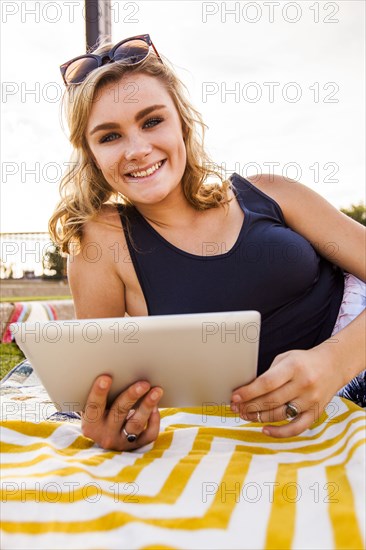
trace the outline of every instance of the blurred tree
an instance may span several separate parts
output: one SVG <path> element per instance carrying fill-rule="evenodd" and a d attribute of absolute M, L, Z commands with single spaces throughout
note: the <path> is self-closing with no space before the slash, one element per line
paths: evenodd
<path fill-rule="evenodd" d="M 50 278 L 55 279 L 62 279 L 66 278 L 67 274 L 67 269 L 66 267 L 67 263 L 66 258 L 61 255 L 59 246 L 52 242 L 49 245 L 43 255 L 42 263 L 44 272 L 42 277 L 48 279 Z"/>
<path fill-rule="evenodd" d="M 342 208 L 340 209 L 343 213 L 352 218 L 363 225 L 366 226 L 366 206 L 361 201 L 360 203 L 356 205 L 352 204 L 351 207 L 347 208 Z"/>

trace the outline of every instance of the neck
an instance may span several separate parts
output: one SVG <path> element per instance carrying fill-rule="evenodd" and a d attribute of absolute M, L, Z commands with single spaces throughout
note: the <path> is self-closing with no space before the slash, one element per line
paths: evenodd
<path fill-rule="evenodd" d="M 169 228 L 170 227 L 184 227 L 195 222 L 199 214 L 187 200 L 183 193 L 181 186 L 176 189 L 176 192 L 170 194 L 161 201 L 153 204 L 139 203 L 134 204 L 135 207 L 143 217 L 157 226 Z"/>

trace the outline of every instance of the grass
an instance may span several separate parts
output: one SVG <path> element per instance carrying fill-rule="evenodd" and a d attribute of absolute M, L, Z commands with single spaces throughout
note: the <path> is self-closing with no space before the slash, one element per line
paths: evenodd
<path fill-rule="evenodd" d="M 10 370 L 24 359 L 24 356 L 22 352 L 15 343 L 4 344 L 0 342 L 0 379 L 2 379 Z M 13 303 L 22 301 L 42 301 L 65 300 L 73 299 L 71 295 L 64 295 L 60 296 L 56 295 L 50 296 L 9 296 L 0 298 L 0 302 L 4 303 L 7 302 Z"/>
<path fill-rule="evenodd" d="M 64 300 L 68 300 L 72 299 L 72 295 L 65 295 L 61 296 L 53 295 L 51 296 L 12 296 L 2 297 L 0 298 L 0 302 L 10 302 L 10 303 L 22 301 L 45 301 Z"/>
<path fill-rule="evenodd" d="M 0 378 L 2 379 L 12 368 L 23 360 L 24 356 L 22 352 L 15 343 L 10 343 L 6 344 L 0 343 L 0 359 L 1 357 L 0 366 Z"/>

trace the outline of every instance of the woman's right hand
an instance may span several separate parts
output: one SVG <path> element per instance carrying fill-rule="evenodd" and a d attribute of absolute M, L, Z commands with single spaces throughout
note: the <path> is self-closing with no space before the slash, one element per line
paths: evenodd
<path fill-rule="evenodd" d="M 89 394 L 85 409 L 82 414 L 82 429 L 83 435 L 93 440 L 101 447 L 108 450 L 125 451 L 130 451 L 151 443 L 156 439 L 159 433 L 160 421 L 160 415 L 157 405 L 163 394 L 162 387 L 151 387 L 147 381 L 139 381 L 132 385 L 115 399 L 110 409 L 106 409 L 108 395 L 112 380 L 110 376 L 104 375 L 96 379 Z M 134 434 L 138 437 L 134 442 L 129 442 L 125 433 Z"/>

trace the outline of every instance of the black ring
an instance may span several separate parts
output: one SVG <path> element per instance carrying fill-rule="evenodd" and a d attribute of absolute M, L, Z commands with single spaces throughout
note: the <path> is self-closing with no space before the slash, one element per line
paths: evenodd
<path fill-rule="evenodd" d="M 136 441 L 138 437 L 136 434 L 128 433 L 123 427 L 123 432 L 126 437 L 128 442 L 132 443 Z"/>
<path fill-rule="evenodd" d="M 290 403 L 286 403 L 286 418 L 289 420 L 291 420 L 297 417 L 299 413 L 299 412 L 296 406 L 293 404 L 289 402 Z"/>

